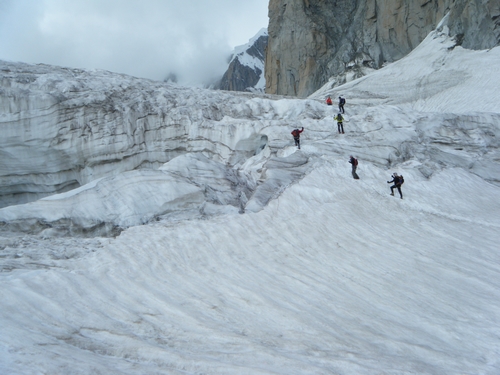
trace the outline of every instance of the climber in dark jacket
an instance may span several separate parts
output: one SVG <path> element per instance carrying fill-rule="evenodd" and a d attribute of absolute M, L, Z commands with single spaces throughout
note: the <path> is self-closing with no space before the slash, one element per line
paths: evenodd
<path fill-rule="evenodd" d="M 392 177 L 394 178 L 390 181 L 387 181 L 387 183 L 394 183 L 394 185 L 390 187 L 391 191 L 391 193 L 390 195 L 394 196 L 394 188 L 398 188 L 397 189 L 400 195 L 400 198 L 403 199 L 402 191 L 401 190 L 401 186 L 404 182 L 403 176 L 398 176 L 397 173 L 393 173 Z"/>
<path fill-rule="evenodd" d="M 339 96 L 339 112 L 344 113 L 345 113 L 344 106 L 346 102 L 345 98 L 344 98 L 341 96 Z"/>
<path fill-rule="evenodd" d="M 359 179 L 359 177 L 356 172 L 356 171 L 358 164 L 358 160 L 351 155 L 350 158 L 349 163 L 351 163 L 352 167 L 352 175 L 354 179 Z"/>

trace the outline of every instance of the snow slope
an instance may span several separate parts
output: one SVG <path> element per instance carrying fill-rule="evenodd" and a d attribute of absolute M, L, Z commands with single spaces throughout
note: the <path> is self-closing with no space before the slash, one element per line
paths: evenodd
<path fill-rule="evenodd" d="M 0 209 L 3 225 L 15 222 L 25 231 L 31 220 L 72 219 L 68 206 L 78 211 L 80 220 L 116 215 L 109 223 L 124 224 L 127 218 L 152 215 L 157 220 L 126 228 L 116 237 L 59 237 L 50 226 L 36 235 L 4 230 L 0 239 L 0 374 L 463 374 L 500 374 L 500 234 L 500 197 L 498 151 L 500 119 L 499 75 L 494 61 L 499 61 L 500 49 L 474 52 L 448 48 L 450 42 L 442 33 L 433 33 L 415 52 L 399 62 L 335 90 L 326 89 L 307 100 L 235 96 L 236 106 L 269 140 L 264 148 L 238 166 L 259 186 L 249 201 L 244 203 L 245 215 L 221 202 L 216 216 L 155 216 L 156 195 L 164 189 L 165 201 L 193 202 L 207 199 L 196 193 L 192 200 L 184 199 L 199 179 L 219 187 L 219 197 L 225 197 L 219 174 L 226 173 L 210 160 L 186 154 L 170 161 L 159 170 L 125 172 L 134 176 L 109 176 L 73 191 L 32 203 Z M 347 99 L 346 135 L 337 135 L 331 109 L 322 104 L 324 94 L 341 92 Z M 387 181 L 393 171 L 405 175 L 404 200 L 390 196 Z M 304 126 L 301 152 L 294 149 L 289 133 L 294 126 Z M 479 97 L 484 91 L 493 96 L 479 103 L 474 111 L 463 110 L 470 96 Z M 351 153 L 358 157 L 360 181 L 351 179 L 348 158 Z M 168 188 L 172 176 L 177 174 L 179 189 Z M 289 166 L 305 169 L 285 175 Z M 470 74 L 450 82 L 450 77 L 466 72 Z M 446 93 L 456 99 L 444 107 Z M 467 67 L 474 64 L 482 69 L 467 71 Z M 152 180 L 161 184 L 155 192 Z M 125 180 L 135 188 L 124 187 Z"/>

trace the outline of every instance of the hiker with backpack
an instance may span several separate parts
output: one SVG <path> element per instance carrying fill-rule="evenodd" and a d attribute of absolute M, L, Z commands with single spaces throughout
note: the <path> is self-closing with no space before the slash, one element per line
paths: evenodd
<path fill-rule="evenodd" d="M 345 98 L 344 98 L 340 96 L 339 97 L 339 112 L 345 113 L 344 106 L 346 102 Z"/>
<path fill-rule="evenodd" d="M 356 172 L 356 171 L 358 164 L 358 160 L 351 155 L 350 158 L 349 163 L 351 163 L 352 167 L 352 175 L 354 179 L 359 179 L 359 177 Z"/>
<path fill-rule="evenodd" d="M 331 97 L 332 96 L 328 96 L 326 100 L 326 104 L 330 106 L 330 105 L 334 105 L 333 104 Z"/>
<path fill-rule="evenodd" d="M 387 181 L 387 183 L 394 183 L 394 185 L 390 187 L 391 191 L 391 193 L 390 195 L 394 196 L 394 188 L 398 188 L 397 189 L 400 195 L 400 198 L 403 199 L 402 190 L 401 192 L 401 187 L 404 182 L 404 179 L 402 175 L 400 176 L 397 175 L 397 173 L 393 173 L 392 177 L 394 178 L 390 181 Z"/>
<path fill-rule="evenodd" d="M 297 129 L 295 129 L 290 133 L 293 135 L 295 143 L 295 146 L 297 146 L 299 150 L 300 148 L 300 132 L 301 134 L 304 130 L 304 128 L 303 126 L 301 130 Z"/>
<path fill-rule="evenodd" d="M 337 122 L 339 135 L 340 133 L 344 134 L 343 121 L 344 119 L 340 112 L 339 112 L 337 116 L 334 117 L 334 118 Z"/>

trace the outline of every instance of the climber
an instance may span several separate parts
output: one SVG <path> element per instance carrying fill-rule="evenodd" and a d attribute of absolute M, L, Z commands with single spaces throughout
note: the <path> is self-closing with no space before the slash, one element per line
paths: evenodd
<path fill-rule="evenodd" d="M 394 196 L 394 188 L 398 188 L 397 189 L 400 195 L 400 198 L 403 199 L 402 191 L 401 190 L 401 186 L 404 182 L 404 179 L 402 175 L 400 176 L 397 175 L 397 173 L 393 173 L 392 177 L 394 178 L 391 181 L 387 181 L 387 183 L 394 183 L 394 185 L 390 187 L 391 191 L 391 193 L 390 195 Z"/>
<path fill-rule="evenodd" d="M 334 118 L 337 122 L 339 135 L 340 133 L 344 134 L 343 121 L 344 119 L 340 112 L 339 112 L 337 116 L 334 117 Z"/>
<path fill-rule="evenodd" d="M 295 146 L 297 146 L 299 150 L 300 148 L 300 132 L 301 134 L 304 130 L 304 128 L 303 126 L 301 130 L 297 129 L 295 129 L 290 133 L 293 135 L 295 143 Z"/>
<path fill-rule="evenodd" d="M 359 179 L 359 177 L 356 172 L 356 171 L 358 164 L 358 160 L 351 155 L 350 158 L 349 163 L 351 163 L 352 167 L 352 175 L 354 179 Z"/>
<path fill-rule="evenodd" d="M 339 112 L 345 113 L 344 106 L 346 102 L 345 98 L 344 98 L 340 96 L 339 97 Z"/>

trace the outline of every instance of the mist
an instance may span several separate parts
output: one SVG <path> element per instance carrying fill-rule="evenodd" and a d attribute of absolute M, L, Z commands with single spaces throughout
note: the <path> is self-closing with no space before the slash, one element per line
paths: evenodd
<path fill-rule="evenodd" d="M 268 0 L 254 0 L 250 2 L 227 0 L 73 0 L 0 0 L 0 59 L 33 63 L 42 63 L 75 68 L 100 69 L 156 80 L 164 80 L 170 75 L 175 75 L 179 84 L 195 86 L 208 83 L 221 76 L 227 67 L 227 60 L 235 46 L 247 43 L 260 29 L 268 25 L 267 8 Z"/>

